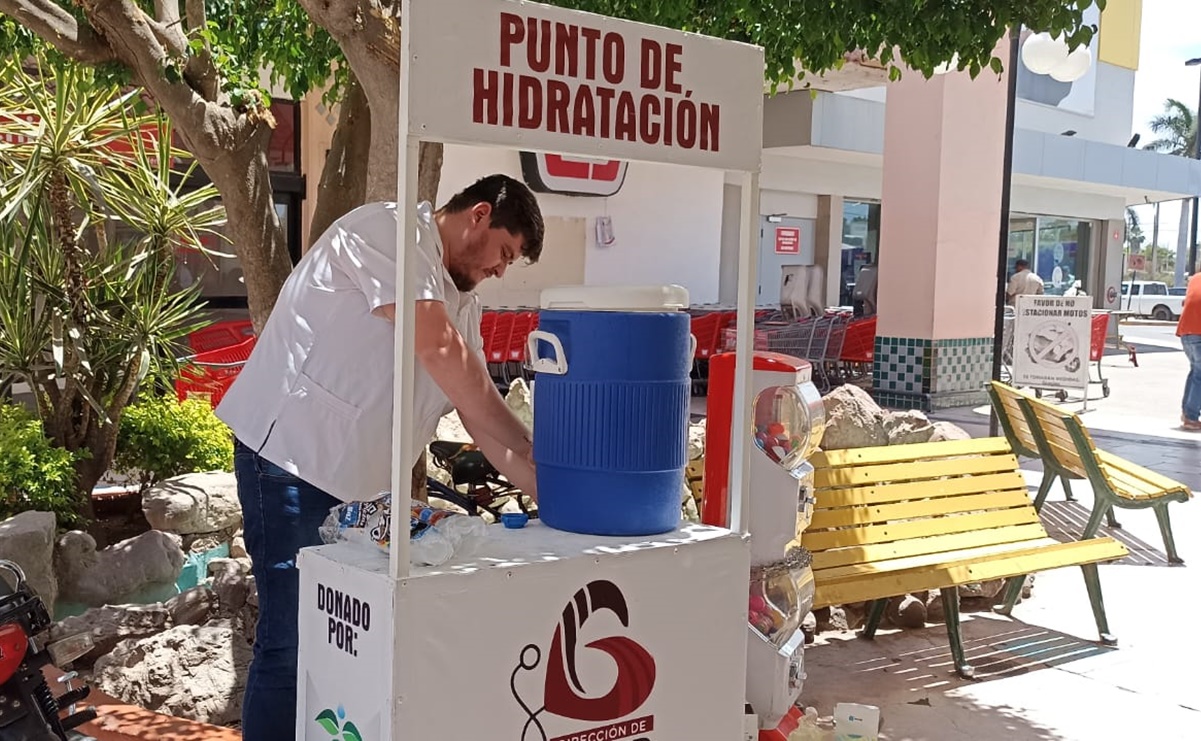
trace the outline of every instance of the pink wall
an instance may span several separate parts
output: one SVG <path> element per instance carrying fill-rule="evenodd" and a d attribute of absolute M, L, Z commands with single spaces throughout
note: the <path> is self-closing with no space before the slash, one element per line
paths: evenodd
<path fill-rule="evenodd" d="M 954 73 L 926 80 L 918 73 L 909 70 L 899 82 L 889 86 L 885 133 L 879 288 L 879 336 L 946 339 L 992 336 L 1006 104 L 1005 81 L 986 71 L 973 80 L 965 73 Z"/>

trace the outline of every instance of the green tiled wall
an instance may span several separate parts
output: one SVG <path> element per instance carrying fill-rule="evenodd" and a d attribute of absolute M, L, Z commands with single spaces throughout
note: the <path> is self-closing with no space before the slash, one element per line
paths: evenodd
<path fill-rule="evenodd" d="M 874 349 L 873 393 L 878 403 L 889 407 L 927 409 L 975 404 L 985 401 L 984 387 L 991 376 L 993 339 L 989 337 L 947 340 L 883 337 L 877 336 Z"/>

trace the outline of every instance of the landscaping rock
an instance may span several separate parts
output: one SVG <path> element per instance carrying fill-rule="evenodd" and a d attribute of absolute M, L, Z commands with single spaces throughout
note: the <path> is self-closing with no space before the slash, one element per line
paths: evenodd
<path fill-rule="evenodd" d="M 532 396 L 530 388 L 522 378 L 516 378 L 510 384 L 509 390 L 505 397 L 506 404 L 526 427 L 532 430 L 533 424 Z"/>
<path fill-rule="evenodd" d="M 986 599 L 991 600 L 996 599 L 1004 593 L 1005 580 L 999 579 L 978 583 L 967 584 L 960 587 L 959 590 L 961 598 L 982 599 Z"/>
<path fill-rule="evenodd" d="M 888 435 L 884 428 L 884 412 L 868 393 L 856 386 L 848 384 L 838 387 L 823 398 L 826 417 L 826 426 L 822 441 L 822 448 L 828 450 L 878 446 L 888 444 Z"/>
<path fill-rule="evenodd" d="M 840 606 L 831 606 L 817 609 L 813 611 L 815 618 L 817 631 L 822 632 L 832 630 L 844 631 L 849 630 L 846 613 Z"/>
<path fill-rule="evenodd" d="M 243 572 L 240 568 L 226 568 L 218 573 L 214 579 L 212 589 L 217 601 L 219 612 L 222 616 L 229 617 L 236 615 L 247 605 L 251 592 L 256 592 L 255 580 L 254 576 Z"/>
<path fill-rule="evenodd" d="M 452 411 L 440 419 L 437 426 L 434 439 L 444 441 L 465 442 L 469 443 L 474 441 L 467 432 L 458 415 L 457 411 Z M 434 469 L 437 467 L 431 464 L 429 468 Z"/>
<path fill-rule="evenodd" d="M 81 531 L 69 531 L 59 539 L 56 562 L 61 598 L 94 607 L 126 603 L 154 591 L 173 589 L 183 567 L 185 556 L 177 541 L 164 532 L 152 530 L 98 552 L 94 538 Z"/>
<path fill-rule="evenodd" d="M 232 472 L 212 472 L 187 474 L 169 479 L 150 489 L 143 496 L 143 512 L 152 528 L 184 534 L 207 533 L 238 527 L 241 523 L 241 509 L 237 494 L 236 479 Z"/>
<path fill-rule="evenodd" d="M 890 445 L 898 445 L 928 442 L 935 432 L 935 428 L 923 412 L 916 410 L 888 412 L 884 415 L 883 425 Z"/>
<path fill-rule="evenodd" d="M 52 626 L 49 637 L 52 642 L 72 636 L 85 633 L 91 637 L 94 648 L 74 662 L 82 667 L 90 666 L 99 658 L 109 653 L 123 640 L 144 638 L 158 634 L 171 627 L 171 611 L 161 604 L 147 605 L 123 605 L 92 608 L 80 615 L 67 618 Z"/>
<path fill-rule="evenodd" d="M 926 622 L 931 623 L 940 623 L 945 622 L 945 605 L 940 591 L 936 590 L 931 590 L 926 602 Z"/>
<path fill-rule="evenodd" d="M 809 612 L 803 619 L 800 627 L 805 637 L 805 644 L 812 644 L 815 640 L 817 629 L 817 621 L 813 612 Z"/>
<path fill-rule="evenodd" d="M 23 570 L 30 588 L 42 599 L 49 611 L 53 613 L 59 590 L 54 568 L 54 547 L 56 531 L 56 515 L 52 512 L 27 511 L 19 514 L 0 523 L 0 558 L 14 562 Z"/>
<path fill-rule="evenodd" d="M 697 460 L 703 457 L 705 452 L 706 436 L 706 427 L 704 422 L 690 424 L 688 434 L 688 461 Z"/>
<path fill-rule="evenodd" d="M 921 628 L 925 626 L 927 615 L 926 603 L 911 593 L 902 597 L 889 600 L 885 612 L 886 617 L 895 626 L 901 628 Z"/>
<path fill-rule="evenodd" d="M 234 535 L 231 540 L 229 554 L 231 558 L 240 559 L 248 559 L 249 555 L 246 548 L 243 532 L 239 530 Z"/>
<path fill-rule="evenodd" d="M 952 423 L 943 421 L 933 423 L 933 433 L 928 441 L 933 442 L 963 440 L 971 440 L 971 435 L 961 428 Z"/>
<path fill-rule="evenodd" d="M 173 625 L 203 625 L 216 613 L 218 604 L 217 597 L 209 587 L 199 586 L 188 590 L 167 601 L 163 606 L 169 611 Z"/>
<path fill-rule="evenodd" d="M 123 641 L 110 653 L 96 662 L 93 684 L 99 691 L 151 711 L 211 724 L 227 725 L 240 720 L 243 695 L 252 651 L 246 640 L 228 623 L 213 623 L 203 626 L 177 626 L 150 638 Z"/>

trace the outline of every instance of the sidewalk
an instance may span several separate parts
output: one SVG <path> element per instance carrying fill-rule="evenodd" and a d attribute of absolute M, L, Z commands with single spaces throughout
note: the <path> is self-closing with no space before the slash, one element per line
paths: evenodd
<path fill-rule="evenodd" d="M 1168 567 L 1152 511 L 1118 511 L 1121 530 L 1102 529 L 1128 545 L 1131 556 L 1100 568 L 1110 628 L 1120 641 L 1117 649 L 1100 646 L 1080 570 L 1062 569 L 1037 575 L 1032 598 L 1016 607 L 1013 620 L 993 613 L 964 614 L 963 631 L 969 662 L 977 668 L 978 680 L 966 682 L 954 674 L 944 624 L 934 624 L 917 631 L 882 631 L 875 641 L 863 641 L 850 632 L 822 634 L 806 653 L 807 680 L 801 700 L 828 717 L 836 702 L 860 702 L 881 706 L 885 741 L 982 741 L 1018 739 L 1194 739 L 1201 724 L 1201 690 L 1197 689 L 1195 667 L 1201 665 L 1201 643 L 1191 637 L 1188 608 L 1201 584 L 1196 564 L 1201 564 L 1201 507 L 1192 502 L 1171 506 L 1171 517 L 1182 556 L 1190 566 Z M 1096 432 L 1098 444 L 1201 490 L 1201 442 L 1137 436 L 1124 432 Z M 1042 514 L 1053 537 L 1078 537 L 1093 502 L 1088 482 L 1072 482 L 1078 502 L 1065 502 L 1059 485 L 1054 486 Z M 1032 495 L 1041 480 L 1038 464 L 1022 465 Z M 960 424 L 973 421 L 970 409 L 937 416 Z M 987 417 L 976 415 L 972 435 L 987 434 Z"/>

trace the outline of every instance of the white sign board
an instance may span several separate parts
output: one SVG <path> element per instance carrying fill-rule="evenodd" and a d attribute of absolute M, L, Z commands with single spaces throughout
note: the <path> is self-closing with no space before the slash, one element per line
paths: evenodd
<path fill-rule="evenodd" d="M 763 53 L 757 47 L 576 11 L 510 0 L 409 0 L 404 31 L 409 48 L 408 105 L 409 134 L 422 138 L 597 156 L 605 159 L 657 161 L 757 173 L 761 162 Z"/>
<path fill-rule="evenodd" d="M 600 538 L 562 533 L 534 523 L 516 532 L 494 525 L 474 557 L 434 569 L 415 569 L 412 576 L 395 584 L 387 578 L 387 559 L 376 555 L 370 564 L 345 544 L 301 551 L 300 682 L 299 740 L 326 741 L 352 724 L 362 741 L 485 739 L 492 741 L 581 741 L 593 739 L 647 741 L 739 738 L 743 717 L 749 547 L 747 539 L 720 529 L 694 526 L 653 538 Z M 395 692 L 390 689 L 392 661 L 402 669 Z M 398 631 L 397 643 L 375 640 L 377 633 L 390 637 L 393 619 Z M 399 712 L 390 730 L 383 720 L 390 706 Z"/>
<path fill-rule="evenodd" d="M 1087 388 L 1089 376 L 1088 368 L 1091 334 L 1092 298 L 1084 296 L 1071 297 L 1022 295 L 1017 298 L 1014 332 L 1013 363 L 1013 385 L 1060 389 Z"/>

